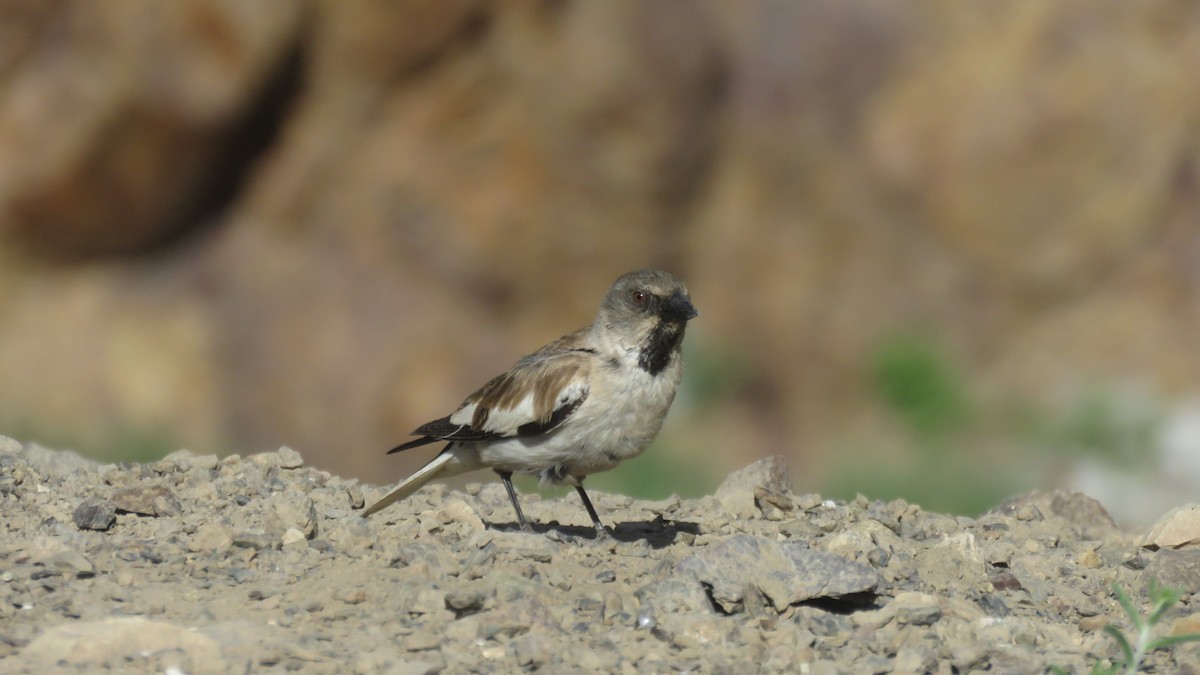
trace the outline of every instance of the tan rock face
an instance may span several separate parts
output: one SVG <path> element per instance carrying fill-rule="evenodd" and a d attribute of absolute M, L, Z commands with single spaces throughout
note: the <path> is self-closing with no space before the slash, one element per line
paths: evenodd
<path fill-rule="evenodd" d="M 102 4 L 70 1 L 5 4 L 0 22 L 0 424 L 60 431 L 74 446 L 122 446 L 127 434 L 152 432 L 204 452 L 296 445 L 318 465 L 381 479 L 412 468 L 378 454 L 525 352 L 590 320 L 602 289 L 628 268 L 664 265 L 687 279 L 702 315 L 688 339 L 695 386 L 730 363 L 716 406 L 702 409 L 703 390 L 681 397 L 673 426 L 690 453 L 711 456 L 715 475 L 742 464 L 729 445 L 794 455 L 819 452 L 821 438 L 856 425 L 871 405 L 869 359 L 885 336 L 914 328 L 938 337 L 971 375 L 997 391 L 1051 398 L 1077 381 L 1137 375 L 1170 393 L 1195 385 L 1200 369 L 1193 337 L 1200 326 L 1195 123 L 1200 97 L 1191 83 L 1200 51 L 1185 10 L 1118 3 L 1011 7 L 874 3 L 544 3 L 242 2 L 227 0 Z"/>
<path fill-rule="evenodd" d="M 131 2 L 109 7 L 79 2 L 58 3 L 39 17 L 39 30 L 25 37 L 25 51 L 15 55 L 4 83 L 5 104 L 0 110 L 0 184 L 4 184 L 2 229 L 12 240 L 28 245 L 45 257 L 83 259 L 105 254 L 138 252 L 186 228 L 214 184 L 224 159 L 237 151 L 234 131 L 296 47 L 303 6 L 298 3 L 243 3 L 223 1 L 189 0 L 177 3 Z"/>

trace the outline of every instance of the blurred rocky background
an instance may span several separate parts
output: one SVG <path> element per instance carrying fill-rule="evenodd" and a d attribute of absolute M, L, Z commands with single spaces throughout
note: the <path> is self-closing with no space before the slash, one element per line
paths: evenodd
<path fill-rule="evenodd" d="M 210 0 L 6 0 L 0 4 L 0 433 L 86 450 L 105 459 L 146 459 L 176 448 L 244 454 L 290 444 L 318 467 L 379 483 L 394 480 L 429 458 L 382 453 L 533 347 L 589 321 L 607 284 L 632 267 L 663 266 L 686 278 L 701 314 L 688 336 L 686 388 L 656 446 L 643 457 L 589 483 L 642 496 L 702 493 L 757 455 L 786 454 L 799 488 L 836 496 L 907 497 L 930 508 L 974 512 L 1024 488 L 1064 484 L 1089 491 L 1127 518 L 1154 517 L 1200 482 L 1200 86 L 1200 4 L 1078 0 L 1058 3 L 720 2 Z"/>

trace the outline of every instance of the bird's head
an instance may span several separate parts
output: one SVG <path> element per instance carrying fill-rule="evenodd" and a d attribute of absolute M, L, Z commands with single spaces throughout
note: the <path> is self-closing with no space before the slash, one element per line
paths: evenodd
<path fill-rule="evenodd" d="M 687 288 L 679 279 L 667 272 L 654 270 L 640 270 L 623 275 L 614 282 L 602 301 L 596 326 L 607 333 L 618 337 L 627 344 L 642 344 L 655 335 L 679 336 L 675 340 L 681 339 L 686 323 L 699 314 L 690 300 Z"/>

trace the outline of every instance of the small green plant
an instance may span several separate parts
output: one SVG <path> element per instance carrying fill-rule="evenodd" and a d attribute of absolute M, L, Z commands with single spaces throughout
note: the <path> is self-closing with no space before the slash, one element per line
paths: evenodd
<path fill-rule="evenodd" d="M 1107 624 L 1103 630 L 1115 639 L 1122 652 L 1122 660 L 1107 666 L 1095 664 L 1091 671 L 1093 675 L 1115 675 L 1122 673 L 1133 675 L 1139 672 L 1142 660 L 1146 655 L 1155 650 L 1183 643 L 1200 641 L 1200 635 L 1190 634 L 1153 638 L 1154 630 L 1167 611 L 1179 601 L 1182 595 L 1181 591 L 1158 584 L 1157 579 L 1152 579 L 1147 593 L 1152 605 L 1149 617 L 1143 617 L 1120 585 L 1114 582 L 1112 587 L 1115 596 L 1129 618 L 1136 632 L 1134 643 L 1114 624 Z M 1052 667 L 1053 672 L 1065 675 L 1065 671 L 1058 667 Z"/>
<path fill-rule="evenodd" d="M 1188 642 L 1200 641 L 1200 635 L 1192 634 L 1169 636 L 1152 639 L 1154 629 L 1168 610 L 1178 602 L 1183 593 L 1179 590 L 1158 584 L 1157 579 L 1152 579 L 1148 591 L 1148 595 L 1152 605 L 1149 617 L 1143 618 L 1122 588 L 1114 582 L 1113 591 L 1136 630 L 1136 643 L 1132 643 L 1114 624 L 1107 624 L 1103 630 L 1116 640 L 1121 649 L 1126 673 L 1132 675 L 1138 672 L 1143 657 L 1150 652 L 1158 649 Z M 1113 666 L 1111 672 L 1116 673 L 1121 663 Z"/>
<path fill-rule="evenodd" d="M 1145 468 L 1145 456 L 1155 448 L 1157 432 L 1162 423 L 1159 413 L 1152 406 L 1115 391 L 1100 391 L 1091 394 L 1078 401 L 1056 428 L 1050 429 L 1050 441 L 1060 447 L 1073 452 L 1103 459 L 1115 465 L 1132 469 Z"/>
<path fill-rule="evenodd" d="M 937 344 L 929 340 L 911 336 L 898 336 L 882 345 L 873 356 L 872 372 L 876 393 L 890 410 L 919 437 L 927 440 L 940 439 L 962 428 L 967 420 L 968 408 L 966 386 L 960 373 Z"/>

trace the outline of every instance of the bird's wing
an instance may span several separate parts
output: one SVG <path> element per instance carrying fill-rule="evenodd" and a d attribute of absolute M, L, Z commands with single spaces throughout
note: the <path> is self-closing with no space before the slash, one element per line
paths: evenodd
<path fill-rule="evenodd" d="M 589 376 L 597 358 L 595 351 L 586 347 L 581 332 L 567 336 L 522 359 L 509 371 L 494 378 L 466 399 L 454 413 L 423 425 L 414 431 L 419 438 L 399 446 L 389 452 L 395 452 L 437 441 L 472 442 L 519 436 L 536 436 L 551 432 L 567 420 L 585 400 L 589 392 Z"/>

